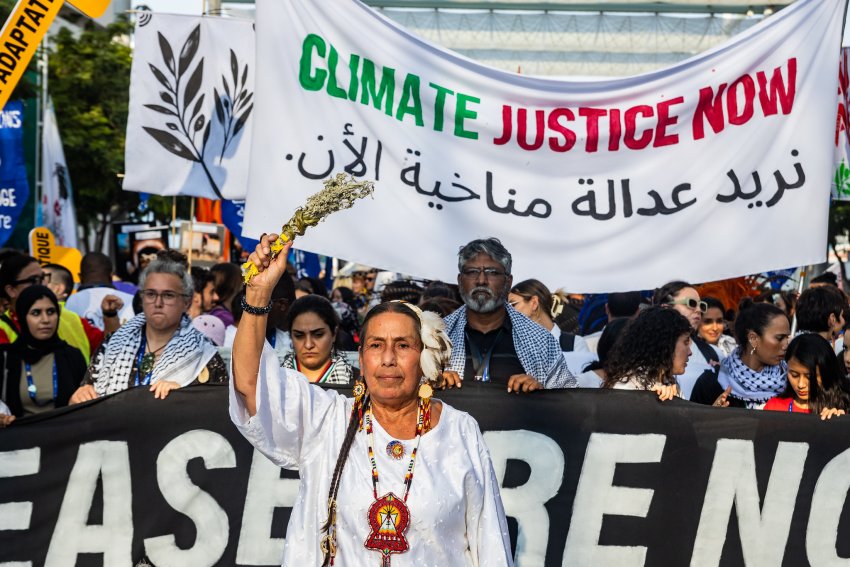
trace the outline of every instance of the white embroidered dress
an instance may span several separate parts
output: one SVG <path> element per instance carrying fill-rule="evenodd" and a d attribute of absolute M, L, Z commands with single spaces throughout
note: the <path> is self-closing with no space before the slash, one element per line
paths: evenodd
<path fill-rule="evenodd" d="M 405 553 L 392 555 L 392 566 L 474 566 L 499 567 L 512 564 L 508 530 L 490 457 L 475 419 L 445 404 L 438 425 L 421 438 L 408 501 L 412 522 L 405 535 L 411 548 Z M 257 414 L 250 418 L 241 399 L 230 385 L 230 415 L 239 430 L 253 445 L 280 467 L 300 470 L 299 496 L 290 517 L 282 562 L 284 566 L 321 565 L 320 530 L 327 517 L 327 497 L 332 476 L 354 400 L 310 384 L 302 374 L 281 367 L 274 353 L 267 346 L 262 355 L 257 387 Z M 366 513 L 374 500 L 365 429 L 357 433 L 340 481 L 337 513 L 338 547 L 335 565 L 339 567 L 381 565 L 381 554 L 363 547 L 370 531 Z M 392 439 L 374 419 L 374 448 L 379 476 L 379 497 L 391 492 L 403 499 L 405 474 L 414 440 L 403 440 L 406 456 L 396 461 L 386 454 L 386 446 Z"/>

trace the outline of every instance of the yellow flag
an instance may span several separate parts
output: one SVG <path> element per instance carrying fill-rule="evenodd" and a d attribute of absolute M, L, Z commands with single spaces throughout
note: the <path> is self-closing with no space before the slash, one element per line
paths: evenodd
<path fill-rule="evenodd" d="M 4 106 L 27 67 L 38 46 L 65 0 L 19 0 L 14 10 L 0 32 L 0 110 Z"/>
<path fill-rule="evenodd" d="M 91 18 L 98 18 L 103 15 L 111 0 L 68 0 L 69 5 L 70 4 L 81 12 Z"/>

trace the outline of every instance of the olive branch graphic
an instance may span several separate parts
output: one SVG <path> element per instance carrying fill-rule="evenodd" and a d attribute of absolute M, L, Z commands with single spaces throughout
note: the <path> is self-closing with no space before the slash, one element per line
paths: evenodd
<path fill-rule="evenodd" d="M 246 63 L 241 74 L 241 84 L 239 78 L 239 64 L 235 53 L 231 48 L 230 53 L 230 61 L 233 84 L 232 93 L 236 96 L 231 96 L 231 90 L 225 77 L 221 76 L 225 97 L 220 96 L 218 90 L 214 89 L 215 110 L 217 119 L 225 127 L 225 133 L 219 160 L 223 159 L 225 153 L 230 143 L 244 127 L 253 109 L 253 92 L 249 92 L 245 86 L 247 81 L 248 67 Z"/>
<path fill-rule="evenodd" d="M 158 32 L 159 47 L 167 73 L 149 62 L 150 71 L 165 90 L 159 92 L 161 104 L 144 104 L 146 108 L 165 116 L 167 130 L 144 126 L 144 130 L 166 150 L 179 157 L 200 164 L 214 193 L 219 199 L 223 198 L 206 162 L 205 157 L 211 136 L 213 120 L 208 120 L 202 109 L 206 94 L 199 91 L 203 82 L 204 60 L 202 56 L 192 71 L 193 61 L 200 47 L 201 32 L 199 23 L 191 32 L 184 43 L 176 60 L 170 43 L 162 33 Z M 237 56 L 231 48 L 230 59 L 233 82 L 231 86 L 223 75 L 224 97 L 214 88 L 216 118 L 224 134 L 218 162 L 223 159 L 228 148 L 243 129 L 253 109 L 253 93 L 247 90 L 248 64 L 243 67 L 241 74 Z"/>

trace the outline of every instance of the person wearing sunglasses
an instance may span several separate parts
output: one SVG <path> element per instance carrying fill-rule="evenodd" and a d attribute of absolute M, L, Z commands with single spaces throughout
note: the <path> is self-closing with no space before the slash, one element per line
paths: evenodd
<path fill-rule="evenodd" d="M 194 383 L 213 383 L 227 381 L 226 367 L 213 343 L 192 325 L 187 313 L 191 304 L 194 286 L 185 264 L 166 251 L 147 266 L 139 278 L 140 296 L 142 300 L 142 312 L 125 323 L 94 356 L 82 385 L 71 398 L 70 403 L 80 403 L 135 387 L 147 387 L 156 398 L 165 399 L 170 391 Z"/>
<path fill-rule="evenodd" d="M 38 261 L 33 257 L 21 254 L 16 254 L 5 259 L 0 267 L 0 297 L 8 302 L 8 309 L 0 315 L 0 344 L 11 343 L 17 339 L 21 326 L 16 314 L 16 302 L 21 293 L 30 286 L 49 283 L 45 273 Z M 60 313 L 58 332 L 59 338 L 74 347 L 79 349 L 87 363 L 90 359 L 91 353 L 99 347 L 103 340 L 104 333 L 71 311 L 63 308 Z"/>
<path fill-rule="evenodd" d="M 672 281 L 662 286 L 655 291 L 653 298 L 653 304 L 672 309 L 683 315 L 690 325 L 692 330 L 690 346 L 691 350 L 691 355 L 684 372 L 676 377 L 683 399 L 689 399 L 694 385 L 704 372 L 717 372 L 720 362 L 724 356 L 721 351 L 701 338 L 698 334 L 703 315 L 709 306 L 700 297 L 699 292 L 689 283 L 682 281 Z"/>
<path fill-rule="evenodd" d="M 14 343 L 0 346 L 2 354 L 2 378 L 0 382 L 0 397 L 8 406 L 13 416 L 20 417 L 40 413 L 68 405 L 69 399 L 80 383 L 86 371 L 86 364 L 81 352 L 60 339 L 57 333 L 61 309 L 59 302 L 50 289 L 41 285 L 32 285 L 25 288 L 16 299 L 17 318 L 23 323 Z"/>

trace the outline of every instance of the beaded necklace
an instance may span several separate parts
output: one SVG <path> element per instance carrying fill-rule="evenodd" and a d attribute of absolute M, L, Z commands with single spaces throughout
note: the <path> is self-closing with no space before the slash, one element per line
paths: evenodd
<path fill-rule="evenodd" d="M 410 523 L 410 513 L 406 503 L 411 487 L 416 457 L 423 430 L 424 421 L 423 402 L 420 398 L 417 410 L 417 422 L 415 443 L 404 479 L 405 492 L 401 499 L 391 492 L 379 497 L 379 477 L 374 450 L 374 437 L 371 406 L 365 413 L 364 421 L 368 442 L 368 454 L 372 470 L 373 492 L 374 501 L 370 507 L 367 516 L 371 531 L 364 545 L 368 549 L 380 552 L 382 556 L 381 567 L 390 567 L 391 554 L 408 552 L 409 545 L 404 535 Z"/>

